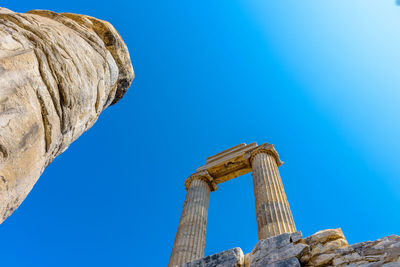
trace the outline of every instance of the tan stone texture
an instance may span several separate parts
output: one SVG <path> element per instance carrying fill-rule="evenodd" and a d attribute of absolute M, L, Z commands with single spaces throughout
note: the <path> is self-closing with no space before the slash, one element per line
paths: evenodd
<path fill-rule="evenodd" d="M 248 173 L 251 172 L 251 167 L 249 161 L 249 159 L 245 157 L 246 153 L 258 147 L 256 142 L 247 145 L 243 143 L 221 152 L 213 156 L 207 158 L 206 164 L 196 169 L 197 172 L 207 170 L 209 174 L 213 177 L 216 183 L 222 183 Z"/>
<path fill-rule="evenodd" d="M 213 156 L 207 158 L 206 164 L 198 168 L 196 173 L 190 177 L 185 182 L 185 186 L 188 191 L 171 255 L 169 267 L 178 266 L 187 262 L 202 258 L 204 253 L 207 216 L 209 191 L 216 191 L 217 185 L 247 173 L 253 171 L 253 178 L 257 217 L 257 221 L 259 240 L 285 233 L 295 232 L 296 229 L 278 169 L 278 166 L 283 164 L 280 160 L 278 154 L 272 145 L 266 143 L 259 146 L 255 142 L 248 145 L 243 143 L 221 152 Z M 200 184 L 204 185 L 200 188 L 209 188 L 208 193 L 197 199 L 203 207 L 201 210 L 204 213 L 196 215 L 196 199 L 194 196 L 196 192 L 192 186 L 194 184 Z M 197 220 L 197 216 L 204 216 L 202 220 Z"/>
<path fill-rule="evenodd" d="M 180 266 L 185 263 L 204 257 L 204 252 L 206 236 L 206 231 L 208 215 L 209 195 L 211 190 L 216 190 L 216 186 L 211 177 L 206 171 L 196 173 L 187 179 L 187 193 L 179 224 L 172 251 L 168 266 L 171 267 Z"/>
<path fill-rule="evenodd" d="M 115 103 L 125 94 L 133 79 L 134 75 L 128 50 L 121 38 L 112 25 L 107 22 L 87 16 L 65 13 L 59 14 L 49 11 L 34 10 L 24 14 L 16 13 L 0 7 L 0 223 L 8 217 L 23 201 L 47 165 L 57 156 L 67 149 L 70 144 L 93 125 L 102 111 L 110 105 Z"/>
<path fill-rule="evenodd" d="M 264 239 L 284 233 L 296 232 L 296 229 L 290 208 L 283 186 L 277 165 L 280 161 L 276 157 L 270 150 L 263 147 L 252 152 L 250 159 L 251 160 L 254 190 L 256 211 L 258 234 L 259 240 Z"/>
<path fill-rule="evenodd" d="M 370 241 L 359 243 L 349 246 L 340 228 L 320 231 L 313 235 L 303 239 L 301 232 L 283 234 L 266 239 L 260 240 L 249 254 L 244 255 L 244 263 L 241 256 L 240 248 L 238 248 L 215 254 L 187 264 L 184 266 L 197 267 L 213 267 L 217 266 L 224 267 L 236 266 L 245 267 L 322 267 L 334 266 L 341 267 L 347 266 L 356 267 L 400 267 L 400 237 L 395 235 L 388 236 L 374 241 Z"/>

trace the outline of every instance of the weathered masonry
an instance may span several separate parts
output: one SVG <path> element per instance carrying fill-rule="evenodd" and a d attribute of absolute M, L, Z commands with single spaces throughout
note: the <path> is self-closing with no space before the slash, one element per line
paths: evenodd
<path fill-rule="evenodd" d="M 248 173 L 252 171 L 255 200 L 258 234 L 259 240 L 264 239 L 286 233 L 297 232 L 278 169 L 283 164 L 273 145 L 267 143 L 260 145 L 253 143 L 248 145 L 240 144 L 206 159 L 206 164 L 198 168 L 195 173 L 186 179 L 185 184 L 187 194 L 181 216 L 168 267 L 175 267 L 194 260 L 204 257 L 209 197 L 210 191 L 216 191 L 219 184 Z"/>

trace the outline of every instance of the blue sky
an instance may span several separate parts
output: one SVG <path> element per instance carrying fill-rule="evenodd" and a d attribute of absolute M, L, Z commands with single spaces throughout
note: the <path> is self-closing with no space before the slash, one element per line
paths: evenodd
<path fill-rule="evenodd" d="M 243 142 L 274 143 L 284 163 L 280 170 L 297 228 L 307 236 L 324 229 L 341 227 L 350 244 L 393 234 L 400 234 L 400 122 L 400 74 L 400 8 L 394 0 L 260 1 L 251 0 L 203 1 L 49 1 L 3 0 L 1 5 L 18 12 L 39 9 L 86 14 L 111 22 L 120 33 L 130 50 L 136 77 L 130 90 L 122 101 L 106 110 L 96 124 L 48 167 L 21 207 L 0 226 L 2 264 L 6 266 L 167 266 L 185 195 L 184 181 L 209 156 Z M 256 245 L 257 235 L 251 175 L 246 175 L 221 185 L 217 192 L 211 193 L 206 248 L 206 255 L 239 246 L 247 253 Z"/>

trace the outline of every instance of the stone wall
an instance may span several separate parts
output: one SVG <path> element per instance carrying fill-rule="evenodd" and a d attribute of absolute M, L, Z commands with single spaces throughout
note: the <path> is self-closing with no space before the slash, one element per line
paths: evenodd
<path fill-rule="evenodd" d="M 310 267 L 345 266 L 376 267 L 400 267 L 400 236 L 394 235 L 388 236 L 374 241 L 370 241 L 359 243 L 349 246 L 341 230 L 342 229 L 328 229 L 317 233 L 303 239 L 301 232 L 282 234 L 268 239 L 260 240 L 249 254 L 243 255 L 241 248 L 236 248 L 212 255 L 199 260 L 184 264 L 183 267 L 299 267 L 303 266 Z"/>

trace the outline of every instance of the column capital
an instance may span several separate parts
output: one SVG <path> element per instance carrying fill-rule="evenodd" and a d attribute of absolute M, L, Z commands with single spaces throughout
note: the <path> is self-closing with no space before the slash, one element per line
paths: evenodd
<path fill-rule="evenodd" d="M 207 170 L 203 170 L 195 173 L 189 176 L 185 181 L 185 186 L 186 190 L 188 190 L 190 185 L 192 182 L 193 181 L 198 179 L 201 180 L 205 181 L 209 186 L 210 187 L 210 191 L 216 191 L 218 187 L 213 177 L 211 176 Z"/>
<path fill-rule="evenodd" d="M 260 153 L 267 153 L 273 155 L 276 161 L 276 163 L 278 167 L 282 165 L 284 163 L 280 160 L 279 155 L 275 149 L 273 144 L 265 143 L 258 146 L 258 147 L 253 150 L 250 151 L 245 154 L 244 158 L 249 160 L 250 166 L 254 157 L 254 156 Z"/>

